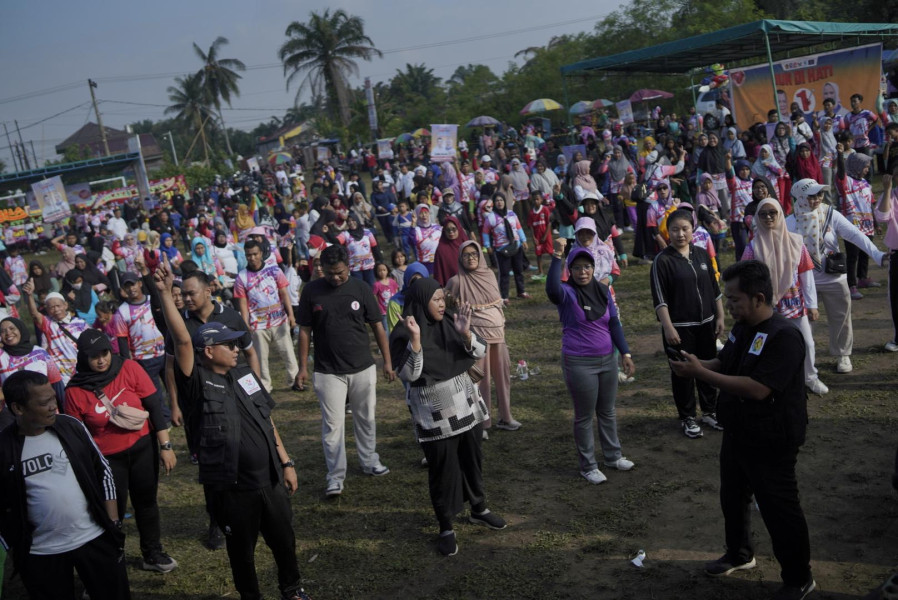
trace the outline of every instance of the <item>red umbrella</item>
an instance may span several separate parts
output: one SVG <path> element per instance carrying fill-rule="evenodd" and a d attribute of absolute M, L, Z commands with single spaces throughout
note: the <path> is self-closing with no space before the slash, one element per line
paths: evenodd
<path fill-rule="evenodd" d="M 640 89 L 632 94 L 629 99 L 632 102 L 646 101 L 665 98 L 673 98 L 673 94 L 662 90 L 646 89 Z"/>

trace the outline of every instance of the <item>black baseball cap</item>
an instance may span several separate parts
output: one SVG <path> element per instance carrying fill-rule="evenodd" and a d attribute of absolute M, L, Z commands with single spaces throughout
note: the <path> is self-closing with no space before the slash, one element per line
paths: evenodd
<path fill-rule="evenodd" d="M 204 348 L 207 346 L 218 345 L 241 338 L 244 334 L 244 332 L 235 331 L 220 323 L 214 322 L 210 322 L 204 324 L 197 329 L 192 338 L 192 341 L 195 348 Z"/>

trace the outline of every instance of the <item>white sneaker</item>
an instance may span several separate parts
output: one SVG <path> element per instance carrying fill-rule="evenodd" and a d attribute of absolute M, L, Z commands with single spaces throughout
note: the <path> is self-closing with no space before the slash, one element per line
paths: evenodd
<path fill-rule="evenodd" d="M 593 470 L 586 472 L 581 471 L 581 475 L 590 483 L 596 485 L 600 484 L 607 481 L 607 477 L 598 469 L 593 469 Z"/>
<path fill-rule="evenodd" d="M 325 495 L 328 497 L 332 497 L 341 495 L 343 490 L 343 482 L 338 480 L 330 480 L 326 488 Z"/>
<path fill-rule="evenodd" d="M 893 341 L 889 341 L 884 345 L 884 349 L 887 351 L 892 352 L 898 352 L 898 343 L 897 343 Z"/>
<path fill-rule="evenodd" d="M 624 457 L 622 457 L 617 460 L 611 463 L 603 463 L 605 467 L 612 468 L 616 469 L 620 471 L 628 471 L 632 469 L 636 464 Z"/>
<path fill-rule="evenodd" d="M 818 377 L 806 382 L 806 387 L 809 392 L 822 396 L 829 393 L 829 388 L 822 382 L 821 382 Z"/>
<path fill-rule="evenodd" d="M 853 369 L 853 367 L 849 356 L 843 355 L 838 358 L 836 366 L 836 372 L 841 374 L 850 373 Z"/>

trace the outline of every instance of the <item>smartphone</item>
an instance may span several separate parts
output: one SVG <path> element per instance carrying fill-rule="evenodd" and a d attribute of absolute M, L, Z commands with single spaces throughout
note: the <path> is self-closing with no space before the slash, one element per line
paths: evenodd
<path fill-rule="evenodd" d="M 666 346 L 665 350 L 670 359 L 675 361 L 682 362 L 688 360 L 680 354 L 680 351 L 670 346 Z"/>

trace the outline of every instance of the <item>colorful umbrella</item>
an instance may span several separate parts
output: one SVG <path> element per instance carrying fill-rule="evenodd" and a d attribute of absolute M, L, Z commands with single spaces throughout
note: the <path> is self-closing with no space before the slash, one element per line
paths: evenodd
<path fill-rule="evenodd" d="M 609 100 L 605 99 L 598 99 L 592 102 L 592 109 L 598 109 L 610 107 L 614 107 L 615 103 Z"/>
<path fill-rule="evenodd" d="M 271 153 L 268 157 L 268 162 L 273 166 L 287 163 L 293 161 L 293 157 L 290 153 L 283 151 L 276 151 Z"/>
<path fill-rule="evenodd" d="M 662 90 L 646 89 L 640 89 L 632 94 L 629 99 L 632 102 L 645 101 L 666 98 L 673 98 L 673 94 Z"/>
<path fill-rule="evenodd" d="M 499 121 L 492 117 L 484 115 L 475 118 L 468 122 L 464 127 L 483 127 L 494 126 L 499 125 Z"/>
<path fill-rule="evenodd" d="M 412 134 L 408 133 L 403 133 L 401 134 L 395 138 L 395 142 L 398 143 L 405 143 L 410 141 L 415 138 Z"/>
<path fill-rule="evenodd" d="M 570 107 L 569 112 L 572 115 L 578 115 L 585 114 L 594 110 L 593 103 L 586 101 L 578 101 Z"/>
<path fill-rule="evenodd" d="M 561 109 L 562 105 L 556 101 L 546 98 L 530 101 L 520 112 L 521 115 L 525 115 Z"/>
<path fill-rule="evenodd" d="M 415 137 L 430 137 L 431 135 L 430 131 L 425 128 L 420 128 L 411 133 Z"/>

